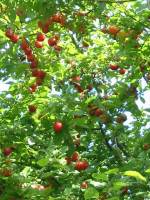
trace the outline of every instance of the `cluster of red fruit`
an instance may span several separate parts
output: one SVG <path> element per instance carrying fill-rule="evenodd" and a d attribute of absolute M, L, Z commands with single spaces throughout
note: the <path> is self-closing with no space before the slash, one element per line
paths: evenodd
<path fill-rule="evenodd" d="M 38 27 L 41 28 L 42 32 L 44 33 L 48 33 L 49 31 L 49 26 L 50 26 L 54 23 L 58 23 L 62 25 L 63 27 L 65 24 L 65 19 L 64 15 L 60 13 L 57 13 L 47 19 L 45 22 L 39 21 L 38 23 Z"/>
<path fill-rule="evenodd" d="M 59 36 L 57 35 L 56 35 L 52 37 L 48 40 L 48 45 L 54 48 L 55 51 L 60 52 L 61 51 L 61 47 L 57 44 L 59 40 Z M 43 47 L 43 43 L 42 43 L 45 39 L 46 38 L 45 34 L 41 33 L 38 33 L 37 36 L 35 43 L 35 47 L 38 48 L 42 48 Z"/>
<path fill-rule="evenodd" d="M 1 169 L 1 171 L 0 171 L 2 175 L 3 176 L 8 177 L 12 175 L 12 171 L 10 169 L 4 168 L 5 169 Z M 13 148 L 11 147 L 5 147 L 3 150 L 4 157 L 5 155 L 6 157 L 11 155 L 13 151 Z"/>
<path fill-rule="evenodd" d="M 5 168 L 0 170 L 0 174 L 2 174 L 2 176 L 7 177 L 12 176 L 12 171 L 9 169 Z"/>
<path fill-rule="evenodd" d="M 84 89 L 82 88 L 80 83 L 79 83 L 81 79 L 80 76 L 74 76 L 73 78 L 72 76 L 71 82 L 79 93 L 85 92 L 84 91 Z M 90 91 L 93 89 L 93 85 L 91 84 L 90 83 L 87 87 L 87 90 Z"/>
<path fill-rule="evenodd" d="M 28 62 L 30 62 L 30 67 L 32 74 L 32 76 L 36 78 L 36 86 L 37 86 L 41 85 L 46 75 L 46 73 L 42 70 L 37 69 L 38 67 L 38 61 L 34 54 L 33 53 L 32 49 L 30 48 L 29 44 L 25 38 L 22 39 L 21 48 L 24 52 L 27 57 Z M 34 92 L 35 92 L 36 88 L 37 87 L 34 87 L 29 91 Z M 39 35 L 36 37 L 39 38 L 41 38 L 42 37 L 40 34 L 40 37 L 39 37 Z"/>
<path fill-rule="evenodd" d="M 28 62 L 30 62 L 30 66 L 32 74 L 32 76 L 36 78 L 36 83 L 30 86 L 30 89 L 29 89 L 31 93 L 35 92 L 38 86 L 39 86 L 43 83 L 44 77 L 45 79 L 46 73 L 42 70 L 38 69 L 38 61 L 34 54 L 33 54 L 32 50 L 29 45 L 29 44 L 25 38 L 23 38 L 22 41 L 21 47 L 27 57 Z M 38 47 L 39 49 L 37 41 L 38 43 L 39 41 L 39 46 L 41 41 L 44 41 L 45 37 L 45 35 L 41 33 L 38 33 L 37 35 L 37 39 L 35 43 L 37 44 L 37 49 Z M 30 111 L 32 113 L 36 111 L 36 107 L 33 105 L 29 105 L 29 113 Z"/>
<path fill-rule="evenodd" d="M 46 37 L 45 34 L 41 33 L 38 33 L 37 36 L 35 43 L 35 47 L 38 48 L 42 48 L 43 46 L 42 42 L 44 41 Z"/>
<path fill-rule="evenodd" d="M 122 30 L 118 27 L 116 25 L 112 25 L 107 28 L 105 27 L 100 30 L 104 33 L 107 33 L 111 35 L 116 36 L 120 38 L 125 38 L 127 37 L 132 36 L 133 39 L 138 39 L 138 38 L 142 32 L 143 31 L 138 31 L 130 30 L 126 31 Z"/>
<path fill-rule="evenodd" d="M 115 71 L 115 70 L 118 70 L 119 69 L 119 72 L 122 75 L 126 73 L 126 70 L 124 68 L 121 68 L 118 65 L 115 64 L 111 64 L 109 66 L 110 69 Z M 120 68 L 120 69 L 119 68 Z"/>
<path fill-rule="evenodd" d="M 54 48 L 55 51 L 60 52 L 61 50 L 61 46 L 60 46 L 57 44 L 59 40 L 59 36 L 57 35 L 55 35 L 48 40 L 48 45 Z"/>
<path fill-rule="evenodd" d="M 89 113 L 91 116 L 95 116 L 98 117 L 104 113 L 104 111 L 96 106 L 94 105 L 90 105 L 92 104 L 88 105 L 89 109 Z"/>
<path fill-rule="evenodd" d="M 79 93 L 82 93 L 84 91 L 79 82 L 80 82 L 81 79 L 80 76 L 74 76 L 73 78 L 72 76 L 71 82 Z"/>
<path fill-rule="evenodd" d="M 140 46 L 138 42 L 137 41 L 142 32 L 143 31 L 135 30 L 137 31 L 133 30 L 130 30 L 126 31 L 122 30 L 118 27 L 114 25 L 111 26 L 110 26 L 107 28 L 105 27 L 100 30 L 104 33 L 107 33 L 116 38 L 117 36 L 117 38 L 125 41 L 126 44 L 127 42 L 128 44 L 129 40 L 125 40 L 125 39 L 130 37 L 131 38 L 135 40 L 136 41 L 136 45 L 135 43 L 134 48 L 139 48 Z"/>
<path fill-rule="evenodd" d="M 79 161 L 79 153 L 78 152 L 74 152 L 72 156 L 70 157 L 66 157 L 65 159 L 68 165 L 72 163 L 72 162 L 76 162 L 75 165 L 75 169 L 79 171 L 86 170 L 87 169 L 89 165 L 87 161 L 85 160 L 81 161 L 80 159 Z"/>
<path fill-rule="evenodd" d="M 100 30 L 104 33 L 108 33 L 115 36 L 116 34 L 117 36 L 117 33 L 121 30 L 116 26 L 109 26 L 108 29 L 104 28 Z"/>
<path fill-rule="evenodd" d="M 29 45 L 29 44 L 25 38 L 22 39 L 21 48 L 25 54 L 27 58 L 28 62 L 30 62 L 30 67 L 32 74 L 32 76 L 36 78 L 36 83 L 32 85 L 31 86 L 29 90 L 31 93 L 36 92 L 34 91 L 38 88 L 37 87 L 41 85 L 46 75 L 46 73 L 42 70 L 38 69 L 38 61 Z M 36 107 L 34 105 L 30 105 L 29 108 L 29 112 L 33 113 L 34 112 L 36 111 Z M 42 34 L 38 34 L 37 37 L 40 41 L 43 40 L 44 36 Z"/>
<path fill-rule="evenodd" d="M 6 37 L 8 37 L 13 43 L 17 43 L 19 39 L 19 36 L 13 32 L 14 31 L 10 28 L 8 28 L 5 33 Z"/>

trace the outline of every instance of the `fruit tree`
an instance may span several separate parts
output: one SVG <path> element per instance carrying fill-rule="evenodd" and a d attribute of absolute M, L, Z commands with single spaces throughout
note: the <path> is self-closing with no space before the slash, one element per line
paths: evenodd
<path fill-rule="evenodd" d="M 149 1 L 144 0 L 33 0 L 0 0 L 0 83 L 8 83 L 9 89 L 0 93 L 0 200 L 7 200 L 128 200 L 150 200 L 150 107 L 145 105 L 145 94 L 150 90 L 150 18 Z"/>

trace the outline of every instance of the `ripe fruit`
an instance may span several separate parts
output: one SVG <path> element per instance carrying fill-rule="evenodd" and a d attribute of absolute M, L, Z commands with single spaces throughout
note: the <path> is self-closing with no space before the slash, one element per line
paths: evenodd
<path fill-rule="evenodd" d="M 121 75 L 125 74 L 126 72 L 126 70 L 124 69 L 120 69 L 119 72 Z"/>
<path fill-rule="evenodd" d="M 90 92 L 93 88 L 93 85 L 91 84 L 90 83 L 87 87 L 87 88 Z"/>
<path fill-rule="evenodd" d="M 53 128 L 55 132 L 56 133 L 60 133 L 62 131 L 63 127 L 63 126 L 62 122 L 57 121 L 57 122 L 54 123 Z"/>
<path fill-rule="evenodd" d="M 150 144 L 147 143 L 143 145 L 143 149 L 145 150 L 149 150 L 150 148 Z"/>
<path fill-rule="evenodd" d="M 41 28 L 43 27 L 43 25 L 42 21 L 38 21 L 38 27 Z"/>
<path fill-rule="evenodd" d="M 49 46 L 55 46 L 57 43 L 57 39 L 54 37 L 53 37 L 49 39 L 48 42 Z"/>
<path fill-rule="evenodd" d="M 115 35 L 121 30 L 116 26 L 111 26 L 108 28 L 108 32 L 113 35 Z"/>
<path fill-rule="evenodd" d="M 38 85 L 34 84 L 30 86 L 29 91 L 32 93 L 36 91 L 37 87 L 37 86 Z"/>
<path fill-rule="evenodd" d="M 63 25 L 65 24 L 65 18 L 61 13 L 57 13 L 52 16 L 52 21 L 57 23 L 61 23 L 59 24 Z"/>
<path fill-rule="evenodd" d="M 62 50 L 61 46 L 55 45 L 54 47 L 55 51 L 60 52 Z"/>
<path fill-rule="evenodd" d="M 72 160 L 70 157 L 67 157 L 65 158 L 67 165 L 71 164 Z"/>
<path fill-rule="evenodd" d="M 122 113 L 123 114 L 120 114 L 116 119 L 117 124 L 118 123 L 122 123 L 126 121 L 127 120 L 127 116 L 126 115 Z"/>
<path fill-rule="evenodd" d="M 123 188 L 121 192 L 122 194 L 123 195 L 128 194 L 128 187 L 127 186 Z"/>
<path fill-rule="evenodd" d="M 25 50 L 30 47 L 29 46 L 29 45 L 26 39 L 24 38 L 22 38 L 21 48 L 24 50 Z"/>
<path fill-rule="evenodd" d="M 19 39 L 19 36 L 14 33 L 13 33 L 11 37 L 10 38 L 13 43 L 17 43 Z"/>
<path fill-rule="evenodd" d="M 43 81 L 43 79 L 37 78 L 36 81 L 36 85 L 38 86 L 42 85 Z"/>
<path fill-rule="evenodd" d="M 81 183 L 80 188 L 83 189 L 87 189 L 88 187 L 88 183 L 85 181 Z"/>
<path fill-rule="evenodd" d="M 7 147 L 3 149 L 3 153 L 6 157 L 7 156 L 11 155 L 12 151 L 12 148 L 11 147 Z"/>
<path fill-rule="evenodd" d="M 44 79 L 46 75 L 46 73 L 45 72 L 41 70 L 35 70 L 37 69 L 33 70 L 32 71 L 32 76 L 35 77 L 42 79 Z"/>
<path fill-rule="evenodd" d="M 2 172 L 1 172 L 3 176 L 8 177 L 12 175 L 12 173 L 10 169 L 2 169 Z"/>
<path fill-rule="evenodd" d="M 27 60 L 30 62 L 34 61 L 35 57 L 32 53 L 29 55 L 27 55 Z"/>
<path fill-rule="evenodd" d="M 36 112 L 36 107 L 33 105 L 29 105 L 28 108 L 30 113 L 32 113 Z"/>
<path fill-rule="evenodd" d="M 103 111 L 101 109 L 97 108 L 94 113 L 96 117 L 97 116 L 98 117 L 103 114 Z"/>
<path fill-rule="evenodd" d="M 38 64 L 38 61 L 37 60 L 33 60 L 30 65 L 30 66 L 32 69 L 37 68 Z"/>
<path fill-rule="evenodd" d="M 79 85 L 75 85 L 75 87 L 79 93 L 82 93 L 84 91 L 81 86 L 80 83 Z"/>
<path fill-rule="evenodd" d="M 77 161 L 75 165 L 75 169 L 79 171 L 86 170 L 87 169 L 89 165 L 87 161 Z"/>
<path fill-rule="evenodd" d="M 43 46 L 44 45 L 40 42 L 36 40 L 35 43 L 35 47 L 38 48 L 42 48 Z"/>
<path fill-rule="evenodd" d="M 119 66 L 114 64 L 110 64 L 109 66 L 111 70 L 116 70 L 120 67 Z"/>
<path fill-rule="evenodd" d="M 80 77 L 81 76 L 74 76 L 73 78 L 72 76 L 72 81 L 79 82 L 81 80 Z"/>
<path fill-rule="evenodd" d="M 44 79 L 46 75 L 46 73 L 44 72 L 45 71 L 39 70 L 37 72 L 37 77 L 41 79 Z"/>
<path fill-rule="evenodd" d="M 5 33 L 6 37 L 11 38 L 13 34 L 13 32 L 11 28 L 8 28 Z"/>
<path fill-rule="evenodd" d="M 74 152 L 71 159 L 72 161 L 76 161 L 79 160 L 79 153 L 78 152 Z"/>
<path fill-rule="evenodd" d="M 45 26 L 49 26 L 53 24 L 52 17 L 51 17 L 47 19 L 45 25 Z"/>
<path fill-rule="evenodd" d="M 46 25 L 45 24 L 42 28 L 42 32 L 44 33 L 48 33 L 49 31 L 49 27 Z"/>
<path fill-rule="evenodd" d="M 44 41 L 46 37 L 45 38 L 45 34 L 41 33 L 38 33 L 37 36 L 37 41 L 41 41 L 40 42 Z"/>
<path fill-rule="evenodd" d="M 26 55 L 28 56 L 32 54 L 32 50 L 31 49 L 27 47 L 28 48 L 24 49 L 25 56 Z"/>

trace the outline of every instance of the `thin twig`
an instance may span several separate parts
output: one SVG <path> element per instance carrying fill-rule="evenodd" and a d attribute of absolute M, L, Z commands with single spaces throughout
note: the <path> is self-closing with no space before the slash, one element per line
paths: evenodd
<path fill-rule="evenodd" d="M 70 36 L 72 40 L 73 43 L 80 53 L 83 53 L 83 51 L 79 46 L 76 41 L 73 34 L 70 34 Z"/>
<path fill-rule="evenodd" d="M 116 139 L 116 143 L 119 149 L 123 152 L 126 157 L 130 157 L 129 156 L 128 152 L 125 151 L 127 150 L 125 150 L 123 145 L 120 143 L 119 142 L 117 137 Z"/>

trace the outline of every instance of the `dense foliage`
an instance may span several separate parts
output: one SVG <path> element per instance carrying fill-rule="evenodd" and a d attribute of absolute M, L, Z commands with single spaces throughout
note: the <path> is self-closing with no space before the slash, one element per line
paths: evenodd
<path fill-rule="evenodd" d="M 0 93 L 0 199 L 5 200 L 86 200 L 90 199 L 103 200 L 122 200 L 126 199 L 135 200 L 150 200 L 150 133 L 149 129 L 150 107 L 145 110 L 138 107 L 137 100 L 145 102 L 144 93 L 149 90 L 150 84 L 150 13 L 147 2 L 142 0 L 115 0 L 68 0 L 27 0 L 0 0 L 0 80 L 9 84 L 9 90 Z"/>

